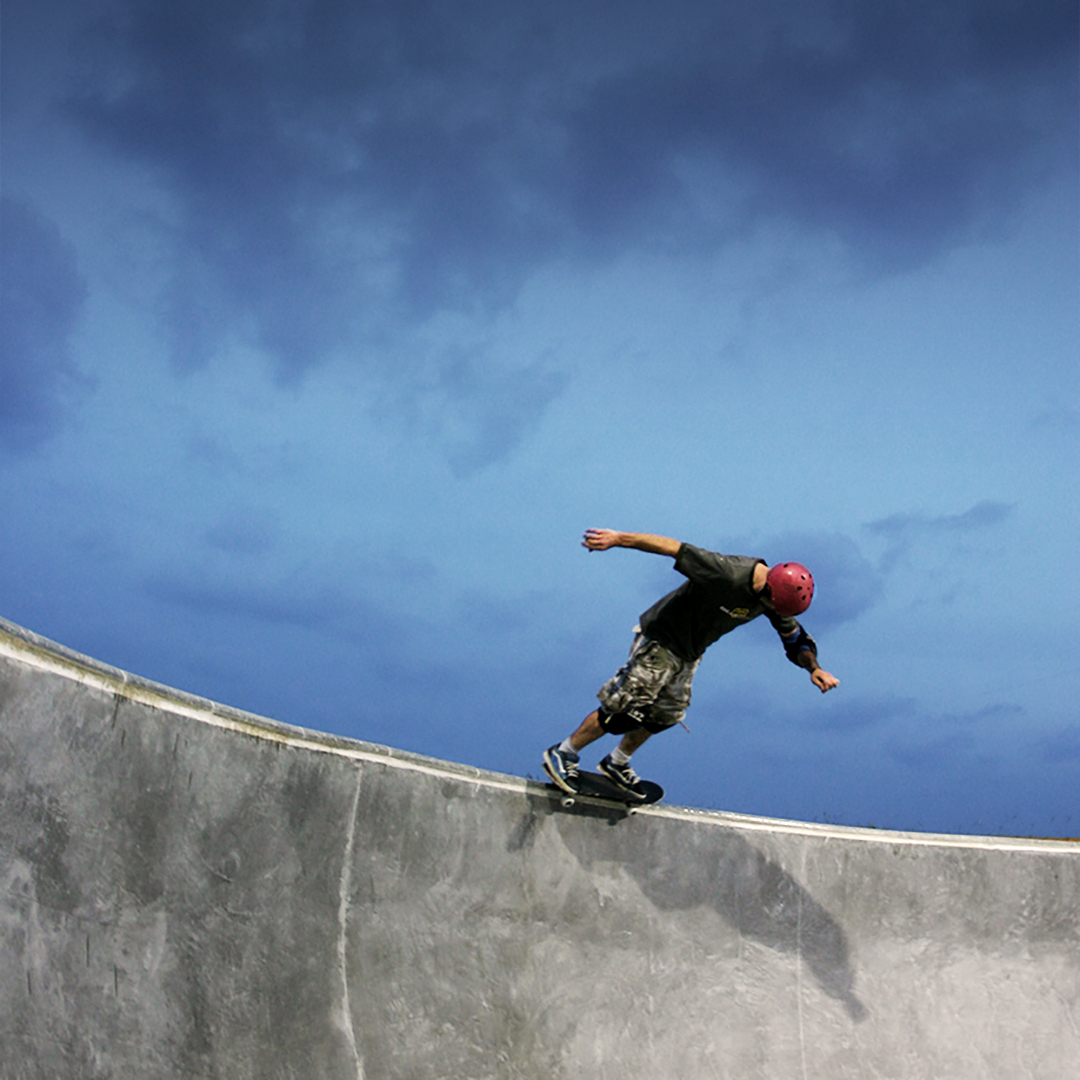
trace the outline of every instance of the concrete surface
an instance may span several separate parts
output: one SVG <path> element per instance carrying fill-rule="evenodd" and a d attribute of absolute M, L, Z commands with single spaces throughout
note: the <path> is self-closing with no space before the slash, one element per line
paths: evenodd
<path fill-rule="evenodd" d="M 1080 1076 L 1080 849 L 1068 842 L 887 833 L 692 811 L 663 805 L 629 816 L 596 805 L 564 809 L 540 784 L 280 725 L 134 678 L 0 622 L 0 1072 L 16 1080 L 198 1078 L 613 1078 L 927 1078 L 1064 1078 Z"/>

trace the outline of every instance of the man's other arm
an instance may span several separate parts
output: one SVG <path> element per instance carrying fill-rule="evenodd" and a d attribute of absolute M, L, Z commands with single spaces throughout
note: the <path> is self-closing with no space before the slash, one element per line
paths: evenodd
<path fill-rule="evenodd" d="M 786 634 L 778 626 L 777 628 L 789 660 L 797 666 L 802 667 L 810 673 L 811 681 L 823 694 L 839 685 L 839 680 L 819 666 L 815 642 L 796 621 L 792 620 L 795 624 L 795 629 Z"/>
<path fill-rule="evenodd" d="M 679 540 L 653 534 L 627 532 L 605 529 L 589 529 L 585 532 L 582 544 L 591 551 L 601 551 L 616 547 L 626 547 L 672 557 L 676 557 L 682 544 Z"/>

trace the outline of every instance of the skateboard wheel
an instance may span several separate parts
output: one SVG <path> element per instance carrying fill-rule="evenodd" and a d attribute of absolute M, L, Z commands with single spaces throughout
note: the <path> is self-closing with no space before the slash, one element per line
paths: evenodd
<path fill-rule="evenodd" d="M 575 801 L 575 797 L 568 795 L 563 795 L 561 798 L 561 804 L 564 808 L 568 808 L 574 805 Z"/>

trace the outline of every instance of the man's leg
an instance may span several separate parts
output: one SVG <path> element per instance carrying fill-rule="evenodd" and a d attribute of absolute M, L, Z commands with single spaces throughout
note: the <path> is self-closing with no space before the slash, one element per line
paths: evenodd
<path fill-rule="evenodd" d="M 654 733 L 642 727 L 629 730 L 623 737 L 618 747 L 601 760 L 597 767 L 598 771 L 622 790 L 638 799 L 647 797 L 639 778 L 630 764 L 631 756 Z"/>
<path fill-rule="evenodd" d="M 639 728 L 625 734 L 620 742 L 618 749 L 628 758 L 650 738 L 653 732 L 649 731 L 644 728 Z"/>
<path fill-rule="evenodd" d="M 576 793 L 578 777 L 578 755 L 580 751 L 606 733 L 600 719 L 600 709 L 588 715 L 576 731 L 560 745 L 549 748 L 543 755 L 544 770 L 556 785 L 569 793 Z M 645 797 L 638 785 L 638 779 L 629 766 L 630 757 L 653 733 L 644 728 L 636 727 L 625 733 L 618 747 L 600 763 L 599 768 L 602 773 L 626 791 L 639 797 Z"/>
<path fill-rule="evenodd" d="M 628 764 L 630 755 L 649 737 L 649 733 L 638 727 L 636 721 L 623 715 L 622 709 L 635 704 L 646 708 L 671 673 L 671 665 L 662 658 L 659 666 L 646 658 L 660 651 L 656 642 L 648 642 L 635 627 L 636 632 L 627 661 L 599 693 L 606 721 L 619 720 L 619 727 L 601 722 L 601 710 L 593 710 L 567 739 L 545 751 L 543 755 L 543 766 L 551 781 L 567 792 L 577 791 L 579 752 L 606 733 L 626 735 L 615 752 L 615 759 L 624 765 Z"/>
<path fill-rule="evenodd" d="M 575 732 L 561 743 L 546 750 L 543 755 L 543 766 L 551 781 L 568 793 L 577 791 L 579 751 L 604 735 L 605 731 L 601 723 L 599 710 L 595 710 L 584 719 Z"/>
<path fill-rule="evenodd" d="M 620 683 L 614 686 L 609 683 L 601 692 L 601 701 L 610 709 L 609 700 L 639 723 L 629 727 L 609 727 L 609 730 L 626 732 L 620 744 L 597 765 L 598 771 L 629 793 L 639 798 L 645 797 L 641 782 L 630 763 L 632 755 L 656 732 L 668 729 L 681 721 L 689 702 L 691 685 L 698 662 L 686 662 L 653 642 L 647 650 L 643 649 L 640 660 Z M 612 688 L 618 696 L 605 700 L 605 693 Z"/>
<path fill-rule="evenodd" d="M 568 741 L 574 752 L 579 752 L 606 733 L 599 720 L 599 708 L 588 715 L 575 732 L 570 736 Z"/>
<path fill-rule="evenodd" d="M 578 728 L 562 746 L 579 752 L 606 733 L 600 719 L 600 709 L 589 714 Z M 638 727 L 625 733 L 618 747 L 628 758 L 654 733 L 642 727 Z"/>
<path fill-rule="evenodd" d="M 561 789 L 572 794 L 577 791 L 579 770 L 579 751 L 605 733 L 599 721 L 599 710 L 594 710 L 581 724 L 575 732 L 561 743 L 548 748 L 543 755 L 543 768 L 553 783 Z"/>

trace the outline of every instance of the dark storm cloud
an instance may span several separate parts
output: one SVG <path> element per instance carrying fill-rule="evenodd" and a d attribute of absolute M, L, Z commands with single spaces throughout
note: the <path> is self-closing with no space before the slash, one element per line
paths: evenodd
<path fill-rule="evenodd" d="M 350 341 L 373 340 L 440 307 L 482 308 L 507 302 L 533 268 L 555 256 L 605 257 L 629 246 L 713 246 L 764 217 L 785 216 L 838 233 L 867 262 L 883 268 L 915 264 L 1019 194 L 1056 151 L 1075 145 L 1076 5 L 1070 0 L 931 3 L 702 4 L 555 5 L 540 9 L 491 3 L 295 3 L 121 0 L 81 38 L 77 85 L 66 107 L 88 135 L 159 175 L 182 208 L 167 313 L 182 364 L 204 362 L 228 325 L 248 327 L 289 376 Z"/>
<path fill-rule="evenodd" d="M 683 203 L 671 165 L 681 157 L 735 170 L 754 193 L 741 209 L 750 219 L 780 212 L 836 231 L 873 264 L 901 266 L 922 261 L 969 225 L 982 200 L 1007 197 L 1044 139 L 1073 141 L 1076 5 L 1059 3 L 1037 11 L 1014 4 L 823 4 L 815 5 L 821 33 L 806 40 L 807 15 L 738 27 L 733 36 L 726 16 L 719 16 L 701 38 L 649 68 L 633 71 L 596 89 L 578 116 L 573 147 L 579 213 L 585 228 L 624 228 L 631 215 Z"/>
<path fill-rule="evenodd" d="M 30 202 L 4 196 L 0 201 L 0 445 L 12 451 L 25 451 L 44 441 L 61 422 L 64 396 L 88 383 L 69 358 L 69 339 L 81 310 L 86 290 L 75 263 L 74 253 L 53 224 L 41 216 Z"/>

